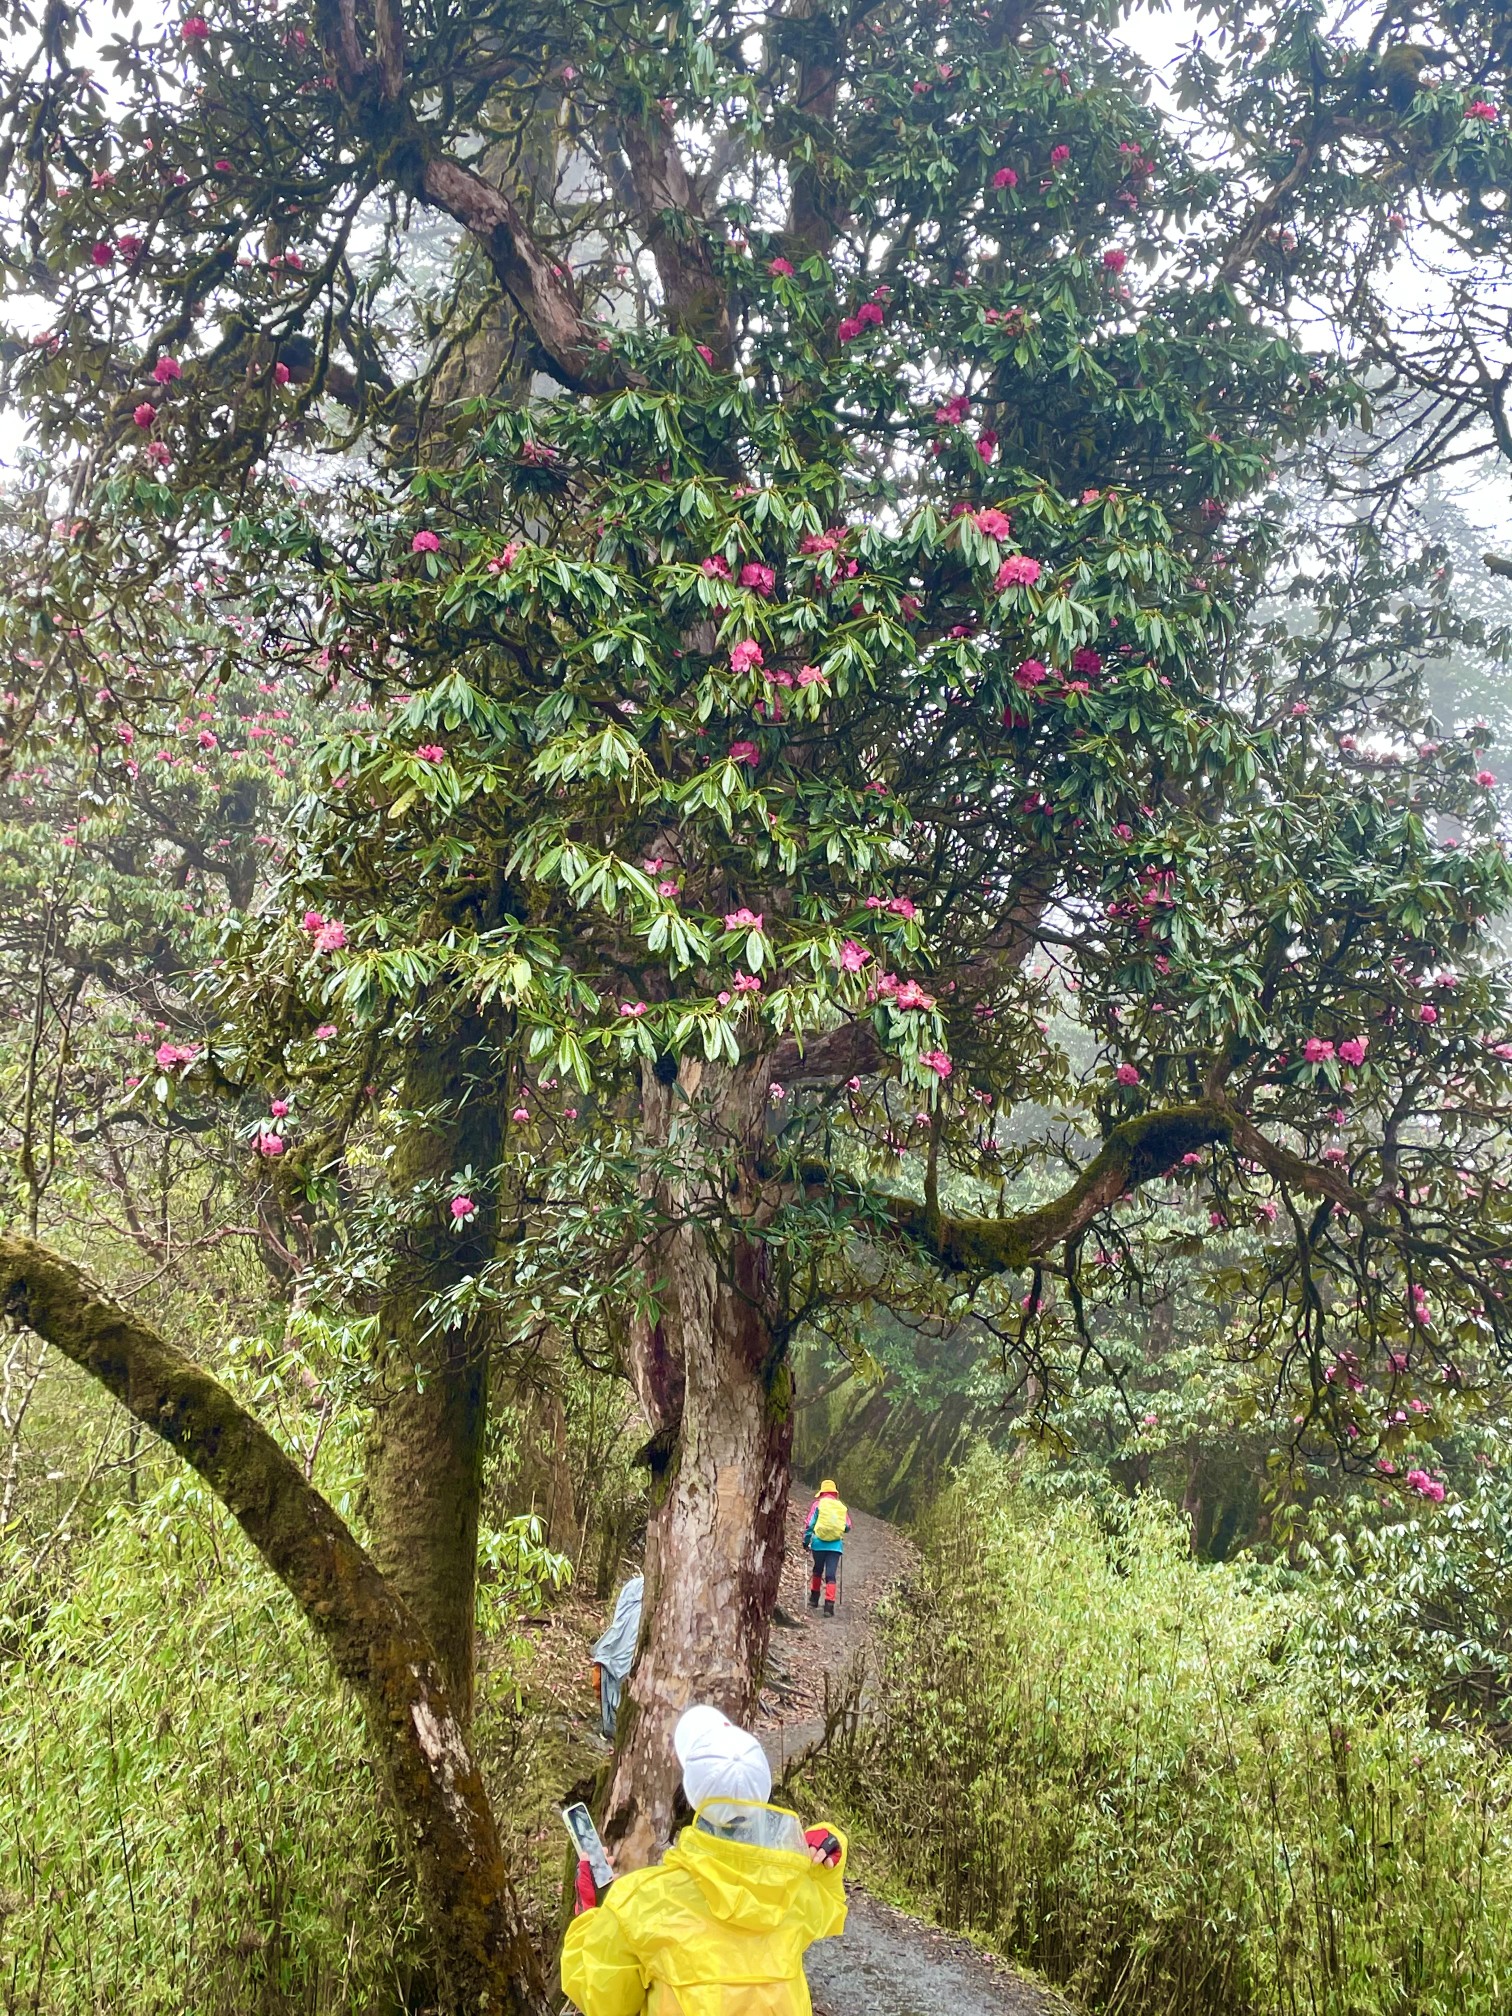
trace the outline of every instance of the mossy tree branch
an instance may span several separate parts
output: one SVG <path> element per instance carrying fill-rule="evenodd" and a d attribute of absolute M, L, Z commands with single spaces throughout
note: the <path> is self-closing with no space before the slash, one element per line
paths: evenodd
<path fill-rule="evenodd" d="M 438 1661 L 422 1630 L 338 1515 L 255 1418 L 203 1368 L 106 1295 L 73 1262 L 26 1238 L 0 1236 L 0 1311 L 51 1344 L 96 1379 L 205 1479 L 291 1594 L 362 1704 L 413 1848 L 425 1906 L 446 1973 L 447 2008 L 497 2016 L 541 2016 L 549 2004 L 542 1974 L 510 1883 L 488 1797 L 448 1696 Z"/>
<path fill-rule="evenodd" d="M 1004 1219 L 940 1213 L 913 1199 L 889 1195 L 880 1200 L 887 1217 L 950 1271 L 983 1274 L 1016 1270 L 1081 1233 L 1103 1209 L 1147 1181 L 1166 1173 L 1183 1155 L 1216 1142 L 1233 1142 L 1237 1117 L 1225 1101 L 1211 1100 L 1142 1114 L 1118 1123 L 1072 1186 L 1050 1202 Z"/>

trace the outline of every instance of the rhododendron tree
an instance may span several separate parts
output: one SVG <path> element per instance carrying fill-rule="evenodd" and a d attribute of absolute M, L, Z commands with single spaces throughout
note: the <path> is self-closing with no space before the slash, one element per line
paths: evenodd
<path fill-rule="evenodd" d="M 57 465 L 38 477 L 43 521 L 62 467 L 94 608 L 154 608 L 161 582 L 210 572 L 209 596 L 327 681 L 329 707 L 283 881 L 226 939 L 202 1070 L 299 1101 L 300 1127 L 257 1125 L 260 1155 L 361 1249 L 347 1156 L 366 1130 L 383 1140 L 390 1189 L 370 1228 L 388 1270 L 370 1487 L 374 1550 L 323 1583 L 289 1533 L 330 1519 L 254 1449 L 281 1524 L 245 1520 L 361 1690 L 414 1838 L 455 2007 L 538 2008 L 542 1994 L 466 1742 L 487 1353 L 524 1290 L 608 1341 L 643 1407 L 654 1483 L 643 1632 L 602 1812 L 624 1865 L 650 1858 L 672 1821 L 672 1720 L 692 1697 L 753 1711 L 783 1545 L 793 1422 L 792 1338 L 871 1297 L 1003 1316 L 1008 1355 L 1051 1405 L 1096 1299 L 1125 1297 L 1168 1209 L 1246 1294 L 1290 1424 L 1360 1465 L 1403 1443 L 1397 1395 L 1487 1377 L 1502 1341 L 1504 998 L 1486 930 L 1510 889 L 1478 734 L 1426 736 L 1420 672 L 1430 632 L 1392 613 L 1402 583 L 1361 538 L 1288 550 L 1269 492 L 1278 457 L 1367 412 L 1379 364 L 1445 402 L 1439 443 L 1492 419 L 1472 314 L 1428 341 L 1387 283 L 1403 242 L 1382 206 L 1496 264 L 1505 226 L 1480 193 L 1509 166 L 1504 123 L 1456 109 L 1496 86 L 1505 58 L 1466 57 L 1404 109 L 1374 88 L 1366 50 L 1307 25 L 1254 63 L 1263 10 L 1184 71 L 1205 131 L 1190 149 L 1100 11 L 917 8 L 627 18 L 475 5 L 444 18 L 324 0 L 307 21 L 229 4 L 104 52 L 111 91 L 82 90 L 73 16 L 13 84 L 35 170 L 10 223 L 15 270 L 46 270 L 51 329 L 9 366 Z M 5 1261 L 66 1351 L 83 1290 L 34 1252 Z M 65 710 L 76 654 L 65 640 L 27 703 Z M 192 1373 L 127 1325 L 160 1390 Z M 425 267 L 414 216 L 448 220 L 447 255 Z M 182 1448 L 237 1503 L 220 1451 L 188 1436 Z"/>

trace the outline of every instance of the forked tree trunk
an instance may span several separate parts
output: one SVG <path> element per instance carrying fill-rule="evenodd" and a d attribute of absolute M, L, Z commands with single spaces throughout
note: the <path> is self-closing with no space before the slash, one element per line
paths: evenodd
<path fill-rule="evenodd" d="M 401 1204 L 416 1185 L 440 1186 L 436 1200 L 404 1225 L 380 1306 L 374 1413 L 367 1451 L 363 1500 L 374 1560 L 422 1624 L 441 1661 L 458 1715 L 467 1724 L 473 1709 L 477 1560 L 488 1393 L 486 1346 L 477 1320 L 449 1330 L 438 1325 L 434 1299 L 480 1268 L 489 1256 L 496 1214 L 490 1189 L 499 1161 L 504 1089 L 487 1029 L 468 1017 L 442 1042 L 419 1045 L 408 1054 L 401 1096 L 405 1108 L 425 1118 L 405 1126 L 389 1175 Z M 450 1213 L 451 1180 L 470 1165 L 476 1217 L 460 1231 Z"/>
<path fill-rule="evenodd" d="M 42 1337 L 101 1382 L 137 1419 L 166 1441 L 206 1480 L 292 1595 L 362 1705 L 415 1859 L 423 1904 L 438 1951 L 447 2016 L 543 2016 L 549 2004 L 543 1976 L 513 1892 L 488 1798 L 434 1653 L 417 1622 L 328 1503 L 259 1423 L 204 1369 L 98 1290 L 71 1262 L 28 1240 L 0 1236 L 0 1312 Z"/>
<path fill-rule="evenodd" d="M 629 1684 L 602 1831 L 622 1871 L 652 1861 L 670 1835 L 679 1774 L 672 1747 L 673 1725 L 686 1706 L 706 1700 L 747 1725 L 755 1710 L 782 1560 L 793 1429 L 792 1380 L 772 1254 L 758 1235 L 775 1201 L 758 1174 L 771 1062 L 759 1057 L 731 1072 L 684 1063 L 679 1084 L 665 1087 L 648 1074 L 642 1102 L 647 1137 L 679 1158 L 679 1175 L 660 1186 L 657 1202 L 671 1226 L 647 1252 L 658 1315 L 632 1328 L 633 1376 L 654 1429 L 656 1476 L 645 1563 L 646 1588 L 640 1651 Z"/>

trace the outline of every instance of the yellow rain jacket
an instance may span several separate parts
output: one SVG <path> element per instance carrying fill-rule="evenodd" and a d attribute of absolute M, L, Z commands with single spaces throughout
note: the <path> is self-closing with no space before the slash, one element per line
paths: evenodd
<path fill-rule="evenodd" d="M 780 1808 L 722 1799 L 707 1801 L 659 1864 L 618 1878 L 597 1908 L 579 1915 L 569 1926 L 561 1961 L 562 1989 L 584 2016 L 812 2016 L 802 1957 L 811 1942 L 841 1933 L 847 1912 L 842 1877 L 846 1850 L 834 1869 L 811 1862 L 797 1817 Z"/>

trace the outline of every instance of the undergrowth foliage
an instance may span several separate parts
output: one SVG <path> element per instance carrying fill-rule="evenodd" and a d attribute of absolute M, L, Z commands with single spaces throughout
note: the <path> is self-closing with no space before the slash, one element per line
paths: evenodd
<path fill-rule="evenodd" d="M 1062 1985 L 1095 2016 L 1431 2016 L 1493 2016 L 1512 1997 L 1512 1773 L 1492 1745 L 1431 1718 L 1426 1693 L 1361 1686 L 1343 1613 L 1281 1571 L 1194 1563 L 1182 1522 L 1151 1497 L 1136 1502 L 1115 1531 L 1084 1501 L 1045 1508 L 997 1458 L 981 1457 L 939 1505 L 926 1530 L 926 1575 L 887 1611 L 875 1714 L 837 1765 L 841 1790 L 899 1882 L 932 1898 L 948 1923 L 973 1929 Z"/>
<path fill-rule="evenodd" d="M 0 1672 L 0 1886 L 6 1894 L 0 2010 L 132 2009 L 144 2016 L 191 2009 L 199 2016 L 395 2006 L 423 1951 L 410 1876 L 383 1813 L 380 1780 L 365 1746 L 361 1718 L 279 1588 L 198 1482 L 175 1472 L 137 1508 L 120 1504 L 78 1562 L 75 1584 Z"/>

